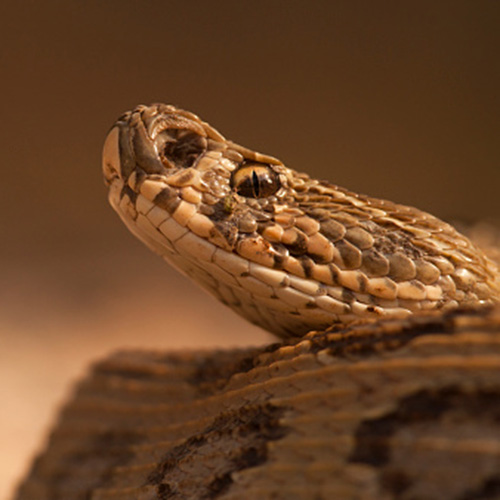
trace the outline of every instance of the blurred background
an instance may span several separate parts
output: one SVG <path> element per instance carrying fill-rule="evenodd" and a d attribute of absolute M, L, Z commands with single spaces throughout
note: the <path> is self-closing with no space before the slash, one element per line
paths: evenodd
<path fill-rule="evenodd" d="M 40 449 L 59 406 L 90 362 L 116 349 L 133 347 L 171 349 L 256 344 L 270 341 L 270 336 L 233 315 L 169 268 L 131 236 L 108 205 L 100 170 L 101 147 L 107 130 L 121 113 L 139 103 L 166 102 L 194 111 L 234 141 L 282 159 L 287 165 L 357 191 L 414 205 L 449 220 L 497 220 L 500 216 L 499 186 L 500 84 L 500 4 L 497 0 L 341 1 L 221 1 L 203 2 L 88 0 L 84 2 L 47 0 L 43 2 L 3 2 L 0 11 L 4 23 L 0 35 L 1 106 L 0 163 L 2 189 L 0 219 L 0 498 L 7 498 L 35 452 Z"/>

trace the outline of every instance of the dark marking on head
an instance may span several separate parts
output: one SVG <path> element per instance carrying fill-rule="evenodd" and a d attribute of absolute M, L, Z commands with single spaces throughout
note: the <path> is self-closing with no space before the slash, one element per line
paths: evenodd
<path fill-rule="evenodd" d="M 175 189 L 170 187 L 166 186 L 161 192 L 157 194 L 153 201 L 156 206 L 165 210 L 171 214 L 176 210 L 181 201 Z"/>
<path fill-rule="evenodd" d="M 313 270 L 316 262 L 307 255 L 303 255 L 298 259 L 302 266 L 305 274 L 306 279 L 307 278 L 311 278 L 313 273 Z"/>
<path fill-rule="evenodd" d="M 124 184 L 121 190 L 120 194 L 120 198 L 121 200 L 124 196 L 128 196 L 128 197 L 133 204 L 135 204 L 137 197 L 138 196 L 136 192 L 130 188 L 127 184 Z"/>
<path fill-rule="evenodd" d="M 331 264 L 327 267 L 329 267 L 330 273 L 332 279 L 333 285 L 339 285 L 339 269 L 333 264 Z"/>
<path fill-rule="evenodd" d="M 341 256 L 344 266 L 344 268 L 348 270 L 359 269 L 362 263 L 362 254 L 360 250 L 351 243 L 345 240 L 342 240 L 335 243 L 335 246 L 339 252 Z"/>
<path fill-rule="evenodd" d="M 144 180 L 149 179 L 154 179 L 154 176 L 151 176 L 147 174 L 146 173 L 142 168 L 136 168 L 135 171 L 136 176 L 135 179 L 135 189 L 138 193 L 140 191 L 140 187 L 144 181 Z"/>
<path fill-rule="evenodd" d="M 235 210 L 237 206 L 237 202 L 232 194 L 224 197 L 218 201 L 212 206 L 213 212 L 211 219 L 214 223 L 218 221 L 227 221 L 231 219 Z"/>
<path fill-rule="evenodd" d="M 135 161 L 139 167 L 149 174 L 162 174 L 165 170 L 164 166 L 161 161 L 152 139 L 148 132 L 142 119 L 138 118 L 135 122 L 134 127 L 130 129 L 131 141 L 134 152 Z"/>
<path fill-rule="evenodd" d="M 130 131 L 125 123 L 119 123 L 119 137 L 118 146 L 120 162 L 120 175 L 125 182 L 136 167 L 136 161 L 130 138 Z"/>
<path fill-rule="evenodd" d="M 364 250 L 362 253 L 362 270 L 366 272 L 370 277 L 379 277 L 386 276 L 389 272 L 390 265 L 388 259 L 378 251 L 372 248 L 373 249 Z"/>
<path fill-rule="evenodd" d="M 230 249 L 234 248 L 238 240 L 238 235 L 239 235 L 237 227 L 229 221 L 221 221 L 215 222 L 214 220 L 214 227 L 210 229 L 209 233 L 211 238 L 223 240 L 225 245 L 227 245 Z"/>
<path fill-rule="evenodd" d="M 307 249 L 307 236 L 300 230 L 294 230 L 295 236 L 293 241 L 285 245 L 291 255 L 296 256 L 301 256 L 306 254 L 308 250 Z"/>
<path fill-rule="evenodd" d="M 332 261 L 331 260 L 327 254 L 316 254 L 309 251 L 308 254 L 312 261 L 317 264 L 327 264 Z"/>

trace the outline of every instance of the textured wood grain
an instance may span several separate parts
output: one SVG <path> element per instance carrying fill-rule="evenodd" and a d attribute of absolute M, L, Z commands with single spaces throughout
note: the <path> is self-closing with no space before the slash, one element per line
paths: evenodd
<path fill-rule="evenodd" d="M 301 341 L 277 344 L 261 349 L 167 353 L 151 352 L 120 352 L 96 364 L 87 378 L 80 383 L 52 433 L 47 449 L 37 460 L 17 495 L 18 500 L 247 499 L 392 499 L 467 500 L 500 498 L 500 313 L 498 309 L 391 320 L 306 336 Z"/>

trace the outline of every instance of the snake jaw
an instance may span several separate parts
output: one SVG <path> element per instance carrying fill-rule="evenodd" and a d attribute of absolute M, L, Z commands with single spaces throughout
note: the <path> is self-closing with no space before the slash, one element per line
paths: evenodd
<path fill-rule="evenodd" d="M 322 329 L 336 322 L 345 323 L 359 319 L 409 315 L 414 312 L 486 305 L 500 300 L 498 270 L 470 241 L 444 222 L 416 209 L 354 193 L 324 181 L 318 181 L 287 167 L 275 158 L 255 152 L 229 141 L 195 115 L 168 105 L 157 104 L 149 107 L 141 106 L 121 117 L 106 139 L 103 154 L 103 170 L 111 204 L 131 231 L 149 247 L 220 300 L 254 323 L 283 337 L 301 335 L 312 329 Z"/>

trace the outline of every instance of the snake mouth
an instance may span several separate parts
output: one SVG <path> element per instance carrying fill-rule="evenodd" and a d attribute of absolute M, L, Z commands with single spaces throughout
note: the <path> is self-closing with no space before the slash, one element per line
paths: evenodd
<path fill-rule="evenodd" d="M 102 161 L 102 166 L 105 183 L 108 187 L 112 185 L 115 180 L 121 178 L 121 164 L 119 146 L 120 131 L 118 127 L 114 126 L 107 135 L 103 148 Z"/>

